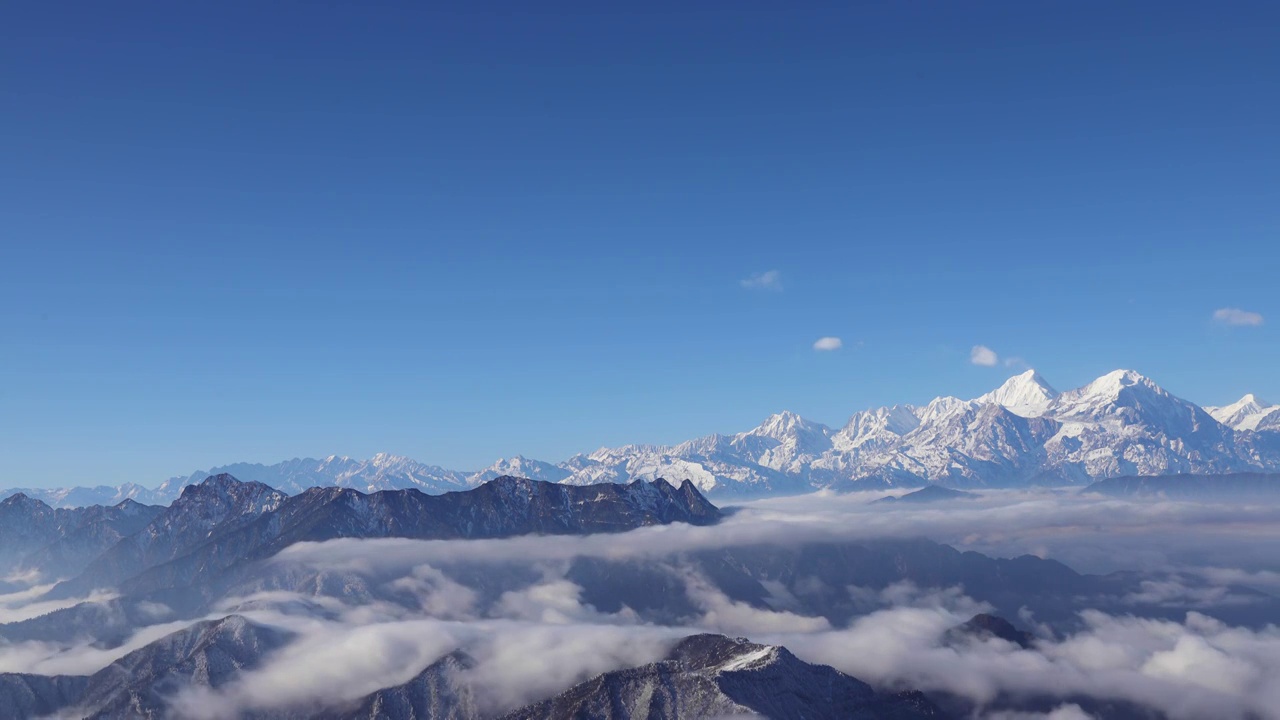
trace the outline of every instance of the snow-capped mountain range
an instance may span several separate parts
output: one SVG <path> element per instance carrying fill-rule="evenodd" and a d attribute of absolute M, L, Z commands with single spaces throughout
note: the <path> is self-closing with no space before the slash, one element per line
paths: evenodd
<path fill-rule="evenodd" d="M 239 463 L 168 479 L 154 491 L 132 483 L 117 487 L 20 490 L 55 507 L 115 503 L 126 499 L 166 505 L 185 487 L 213 474 L 226 473 L 294 494 L 315 486 L 338 486 L 364 491 L 415 488 L 431 494 L 464 489 L 506 475 L 578 485 L 664 478 L 676 482 L 690 479 L 701 491 L 717 495 L 752 496 L 862 487 L 917 486 L 932 483 L 954 487 L 1014 487 L 1035 484 L 1082 484 L 1113 476 L 1280 471 L 1280 406 L 1263 403 L 1251 394 L 1228 406 L 1203 408 L 1169 393 L 1147 377 L 1130 370 L 1113 371 L 1080 388 L 1059 393 L 1032 369 L 972 401 L 943 396 L 921 406 L 899 405 L 856 412 L 842 428 L 832 428 L 788 412 L 775 414 L 753 429 L 733 435 L 709 435 L 671 446 L 635 445 L 601 449 L 556 463 L 520 457 L 505 458 L 478 472 L 455 471 L 384 453 L 365 460 L 333 456 L 322 459 L 297 459 L 270 465 Z"/>

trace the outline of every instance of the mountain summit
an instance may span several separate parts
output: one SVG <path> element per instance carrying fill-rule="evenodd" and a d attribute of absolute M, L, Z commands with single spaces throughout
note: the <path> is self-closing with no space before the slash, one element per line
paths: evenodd
<path fill-rule="evenodd" d="M 571 717 L 662 720 L 686 717 L 763 717 L 784 719 L 887 718 L 901 719 L 939 717 L 943 714 L 919 692 L 879 693 L 862 681 L 827 666 L 803 662 L 784 647 L 757 644 L 716 635 L 695 635 L 682 640 L 663 661 L 640 667 L 605 673 L 578 685 L 557 696 L 506 715 L 503 720 L 546 720 Z"/>
<path fill-rule="evenodd" d="M 1244 395 L 1239 401 L 1225 406 L 1204 408 L 1208 413 L 1221 423 L 1236 430 L 1247 431 L 1255 431 L 1261 429 L 1269 429 L 1280 430 L 1280 405 L 1273 405 L 1260 400 L 1252 393 Z"/>
<path fill-rule="evenodd" d="M 1037 417 L 1043 414 L 1053 400 L 1060 395 L 1038 372 L 1032 369 L 1010 378 L 998 388 L 976 399 L 980 403 L 993 403 L 1003 406 L 1018 415 L 1026 417 Z"/>

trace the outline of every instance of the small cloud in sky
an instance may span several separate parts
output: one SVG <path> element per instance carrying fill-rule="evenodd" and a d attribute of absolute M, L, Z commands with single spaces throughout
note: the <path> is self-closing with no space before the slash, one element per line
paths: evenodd
<path fill-rule="evenodd" d="M 768 270 L 763 272 L 753 274 L 749 277 L 740 281 L 741 286 L 748 289 L 780 291 L 783 289 L 780 270 Z"/>
<path fill-rule="evenodd" d="M 1008 357 L 1003 360 L 1003 365 L 1008 368 L 1027 369 L 1029 366 L 1023 357 L 1014 356 L 1012 357 Z"/>
<path fill-rule="evenodd" d="M 1264 318 L 1260 313 L 1247 311 L 1236 308 L 1222 308 L 1215 311 L 1212 318 L 1219 323 L 1231 326 L 1259 326 L 1264 324 Z"/>
<path fill-rule="evenodd" d="M 997 353 L 991 349 L 983 345 L 976 345 L 971 349 L 970 358 L 972 364 L 987 367 L 992 367 L 997 365 L 999 361 Z"/>
<path fill-rule="evenodd" d="M 832 351 L 840 349 L 843 344 L 841 339 L 837 337 L 828 336 L 819 338 L 813 345 L 814 351 Z"/>

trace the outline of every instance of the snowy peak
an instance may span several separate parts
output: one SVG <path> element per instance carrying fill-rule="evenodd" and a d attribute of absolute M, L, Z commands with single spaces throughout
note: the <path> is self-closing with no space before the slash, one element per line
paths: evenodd
<path fill-rule="evenodd" d="M 1116 370 L 1100 377 L 1083 387 L 1063 393 L 1053 400 L 1048 412 L 1057 418 L 1066 420 L 1103 421 L 1154 424 L 1170 422 L 1190 422 L 1197 414 L 1207 419 L 1207 414 L 1189 402 L 1177 398 L 1148 378 L 1132 370 Z"/>
<path fill-rule="evenodd" d="M 1218 407 L 1206 407 L 1205 409 L 1210 415 L 1223 424 L 1240 431 L 1253 431 L 1267 426 L 1280 425 L 1280 406 L 1266 403 L 1251 393 L 1245 395 L 1238 401 L 1229 405 Z"/>
<path fill-rule="evenodd" d="M 934 399 L 920 411 L 919 417 L 921 425 L 936 423 L 950 416 L 964 413 L 976 407 L 978 403 L 974 401 L 966 401 L 952 396 L 942 396 Z"/>
<path fill-rule="evenodd" d="M 756 438 L 772 440 L 790 448 L 794 453 L 820 453 L 830 446 L 831 429 L 823 424 L 807 420 L 795 413 L 787 411 L 769 416 L 760 426 L 734 437 L 736 443 L 748 438 Z"/>
<path fill-rule="evenodd" d="M 1114 399 L 1129 388 L 1139 388 L 1163 394 L 1168 394 L 1151 379 L 1133 370 L 1119 369 L 1103 375 L 1081 389 L 1084 395 L 1110 398 Z"/>
<path fill-rule="evenodd" d="M 784 411 L 770 416 L 749 434 L 781 440 L 799 436 L 828 435 L 830 430 L 824 425 L 810 421 L 791 411 Z"/>
<path fill-rule="evenodd" d="M 825 425 L 807 420 L 789 410 L 770 416 L 758 427 L 735 436 L 730 443 L 732 450 L 743 455 L 761 467 L 780 472 L 800 473 L 816 459 L 832 448 L 832 430 Z"/>
<path fill-rule="evenodd" d="M 520 454 L 510 458 L 500 459 L 486 469 L 467 477 L 466 484 L 470 486 L 475 486 L 502 476 L 515 476 L 551 482 L 558 482 L 568 477 L 572 474 L 569 470 L 547 462 L 526 458 Z"/>
<path fill-rule="evenodd" d="M 1034 370 L 1030 370 L 1010 378 L 998 388 L 976 399 L 980 403 L 1001 405 L 1016 414 L 1025 417 L 1037 417 L 1043 415 L 1052 401 L 1059 396 L 1058 392 L 1048 384 L 1040 374 Z"/>
<path fill-rule="evenodd" d="M 900 441 L 901 437 L 914 430 L 920 425 L 920 409 L 909 405 L 893 405 L 895 406 L 871 409 L 854 414 L 847 423 L 833 438 L 835 447 L 842 452 L 857 452 L 865 448 L 881 448 L 893 445 Z"/>

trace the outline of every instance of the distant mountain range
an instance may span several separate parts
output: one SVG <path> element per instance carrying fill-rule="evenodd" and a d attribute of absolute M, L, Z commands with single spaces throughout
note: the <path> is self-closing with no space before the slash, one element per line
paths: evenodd
<path fill-rule="evenodd" d="M 971 400 L 943 396 L 921 406 L 898 405 L 857 412 L 838 430 L 785 411 L 771 416 L 756 428 L 733 435 L 709 435 L 672 446 L 638 445 L 604 448 L 554 463 L 515 456 L 477 472 L 454 471 L 383 453 L 364 461 L 334 456 L 322 459 L 296 459 L 272 465 L 238 463 L 169 479 L 153 490 L 139 485 L 7 490 L 0 495 L 21 493 L 55 507 L 116 504 L 128 498 L 146 504 L 169 504 L 185 487 L 222 472 L 293 495 L 312 487 L 352 488 L 364 492 L 414 488 L 433 494 L 469 488 L 505 474 L 573 485 L 655 479 L 689 480 L 711 496 L 757 496 L 803 492 L 824 488 L 844 489 L 936 485 L 961 488 L 1079 485 L 1110 477 L 1280 471 L 1280 408 L 1248 395 L 1232 405 L 1203 408 L 1172 395 L 1144 375 L 1120 369 L 1077 389 L 1059 393 L 1034 371 L 1022 372 L 991 392 Z"/>

